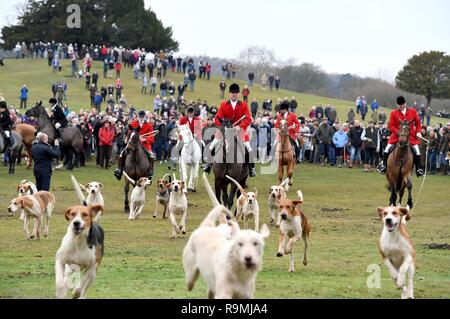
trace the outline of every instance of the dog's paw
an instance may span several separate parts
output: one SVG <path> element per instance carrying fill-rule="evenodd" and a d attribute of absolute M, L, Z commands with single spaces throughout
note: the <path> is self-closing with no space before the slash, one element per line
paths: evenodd
<path fill-rule="evenodd" d="M 274 219 L 271 218 L 270 220 L 270 224 L 273 224 L 274 223 Z"/>
<path fill-rule="evenodd" d="M 279 228 L 280 226 L 281 225 L 277 223 L 276 225 L 275 223 L 275 227 Z"/>
<path fill-rule="evenodd" d="M 288 272 L 292 272 L 291 273 L 295 272 L 295 269 L 293 268 L 289 268 Z"/>
<path fill-rule="evenodd" d="M 283 253 L 282 252 L 278 252 L 276 256 L 278 257 L 282 257 L 283 255 Z"/>

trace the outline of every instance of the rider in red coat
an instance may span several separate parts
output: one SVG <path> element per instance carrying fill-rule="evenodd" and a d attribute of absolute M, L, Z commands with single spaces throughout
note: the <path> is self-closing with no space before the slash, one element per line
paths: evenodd
<path fill-rule="evenodd" d="M 142 135 L 153 132 L 153 125 L 145 120 L 146 115 L 144 110 L 138 113 L 138 120 L 133 121 L 130 125 L 130 129 L 136 129 L 140 128 L 139 131 L 140 139 L 140 143 L 146 151 L 147 158 L 149 162 L 150 168 L 145 176 L 151 180 L 153 176 L 153 172 L 154 160 L 155 157 L 152 151 L 152 145 L 154 142 L 154 135 L 149 135 L 143 138 Z M 116 178 L 120 180 L 122 176 L 127 154 L 128 148 L 125 148 L 121 154 L 118 161 L 118 167 L 113 173 Z"/>
<path fill-rule="evenodd" d="M 279 128 L 282 120 L 287 120 L 287 124 L 289 128 L 288 133 L 291 140 L 291 143 L 295 149 L 295 152 L 297 159 L 299 154 L 299 145 L 297 139 L 298 135 L 300 134 L 300 130 L 301 126 L 296 114 L 288 111 L 289 109 L 289 104 L 283 102 L 280 106 L 280 113 L 277 117 L 275 124 L 275 128 Z"/>
<path fill-rule="evenodd" d="M 391 111 L 388 128 L 391 133 L 389 140 L 384 152 L 383 161 L 379 164 L 378 172 L 385 173 L 387 169 L 387 162 L 390 152 L 399 140 L 398 133 L 400 129 L 400 125 L 401 121 L 408 121 L 410 128 L 410 144 L 413 149 L 414 161 L 417 176 L 419 177 L 424 175 L 424 171 L 421 165 L 421 159 L 419 146 L 420 142 L 422 128 L 420 119 L 417 111 L 413 108 L 407 108 L 406 101 L 402 95 L 397 98 L 398 109 Z"/>
<path fill-rule="evenodd" d="M 240 91 L 239 85 L 235 83 L 231 84 L 229 89 L 230 95 L 230 100 L 224 101 L 222 102 L 214 121 L 216 126 L 221 127 L 222 125 L 221 120 L 229 120 L 233 123 L 240 121 L 234 128 L 235 128 L 236 133 L 246 145 L 246 154 L 245 159 L 250 168 L 249 173 L 250 177 L 256 177 L 256 172 L 254 163 L 250 163 L 248 153 L 250 147 L 249 140 L 249 134 L 247 133 L 247 129 L 252 122 L 252 117 L 250 111 L 246 102 L 238 101 L 238 95 Z M 204 169 L 205 172 L 210 173 L 212 164 L 207 163 Z"/>
<path fill-rule="evenodd" d="M 193 106 L 189 106 L 186 112 L 186 116 L 181 117 L 180 122 L 179 120 L 179 125 L 189 125 L 189 127 L 193 135 L 197 137 L 197 139 L 201 140 L 202 138 L 202 128 L 201 121 L 200 117 L 194 115 L 195 110 Z"/>

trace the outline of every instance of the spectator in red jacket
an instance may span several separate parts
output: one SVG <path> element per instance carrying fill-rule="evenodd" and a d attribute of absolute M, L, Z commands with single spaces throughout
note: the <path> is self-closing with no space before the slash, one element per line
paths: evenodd
<path fill-rule="evenodd" d="M 123 65 L 119 62 L 115 64 L 116 75 L 116 79 L 121 77 L 120 76 L 122 66 Z"/>
<path fill-rule="evenodd" d="M 115 135 L 115 131 L 111 125 L 110 119 L 105 119 L 102 126 L 99 131 L 99 136 L 100 158 L 100 167 L 107 169 L 109 168 L 109 164 L 112 148 L 113 143 Z"/>
<path fill-rule="evenodd" d="M 244 102 L 248 103 L 248 97 L 250 93 L 249 89 L 248 89 L 247 85 L 245 85 L 243 91 L 242 90 L 243 100 Z"/>

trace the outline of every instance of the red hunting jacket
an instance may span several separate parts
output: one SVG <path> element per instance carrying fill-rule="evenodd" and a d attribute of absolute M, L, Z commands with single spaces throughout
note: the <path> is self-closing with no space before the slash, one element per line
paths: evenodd
<path fill-rule="evenodd" d="M 194 116 L 192 121 L 190 123 L 188 116 L 184 116 L 180 119 L 179 124 L 180 125 L 189 125 L 190 131 L 191 129 L 192 134 L 195 134 L 200 141 L 202 138 L 202 127 L 200 117 Z M 181 137 L 180 135 L 180 139 L 181 141 Z"/>
<path fill-rule="evenodd" d="M 288 127 L 289 127 L 295 124 L 295 128 L 290 128 L 288 132 L 290 137 L 295 141 L 297 139 L 296 134 L 301 132 L 300 131 L 301 126 L 295 113 L 289 112 L 287 114 L 287 121 Z M 280 113 L 277 117 L 275 124 L 275 128 L 279 128 L 282 120 L 286 118 L 281 114 Z"/>
<path fill-rule="evenodd" d="M 234 111 L 230 100 L 222 102 L 220 106 L 215 118 L 215 123 L 218 127 L 222 127 L 219 119 L 226 120 L 231 120 L 232 123 L 234 123 L 241 119 L 246 114 L 246 118 L 241 121 L 238 126 L 241 127 L 240 137 L 242 141 L 246 142 L 249 141 L 249 136 L 246 132 L 252 121 L 252 117 L 249 110 L 247 103 L 240 101 L 238 101 Z"/>
<path fill-rule="evenodd" d="M 113 144 L 114 139 L 115 135 L 115 131 L 111 126 L 107 128 L 104 125 L 99 131 L 99 145 L 102 146 L 112 146 Z"/>
<path fill-rule="evenodd" d="M 154 136 L 150 136 L 146 137 L 145 142 L 140 142 L 140 143 L 147 151 L 151 151 L 152 149 L 152 145 L 154 142 Z M 147 133 L 153 132 L 153 125 L 150 123 L 145 122 L 141 127 L 140 131 L 139 132 L 140 135 L 143 135 Z M 133 129 L 137 129 L 139 126 L 139 121 L 135 120 L 137 121 L 134 121 L 130 124 Z"/>
<path fill-rule="evenodd" d="M 420 144 L 420 140 L 417 138 L 416 134 L 421 132 L 422 129 L 420 120 L 417 111 L 413 108 L 407 108 L 405 115 L 398 109 L 392 111 L 390 115 L 390 119 L 389 121 L 388 128 L 391 133 L 388 143 L 391 144 L 396 144 L 399 140 L 398 134 L 400 127 L 400 121 L 406 121 L 410 122 L 410 145 L 416 145 Z"/>

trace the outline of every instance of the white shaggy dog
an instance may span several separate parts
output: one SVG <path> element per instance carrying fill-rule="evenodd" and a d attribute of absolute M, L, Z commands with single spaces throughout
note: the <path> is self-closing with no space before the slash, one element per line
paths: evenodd
<path fill-rule="evenodd" d="M 129 220 L 133 220 L 138 219 L 141 214 L 145 204 L 145 192 L 147 188 L 151 185 L 151 180 L 145 177 L 140 178 L 137 182 L 132 179 L 124 172 L 124 176 L 129 180 L 131 184 L 135 186 L 131 194 L 131 198 L 130 199 L 131 203 L 130 207 Z"/>
<path fill-rule="evenodd" d="M 277 201 L 281 199 L 283 199 L 287 198 L 287 193 L 289 189 L 288 183 L 289 179 L 287 178 L 282 184 L 278 185 L 274 185 L 270 187 L 269 192 L 268 202 L 269 210 L 269 215 L 270 223 L 272 224 L 275 220 L 275 215 L 277 215 L 277 221 L 275 226 L 279 228 L 281 221 L 281 216 L 279 213 Z"/>
<path fill-rule="evenodd" d="M 241 193 L 241 194 L 236 203 L 236 217 L 237 221 L 241 217 L 244 222 L 244 228 L 247 229 L 247 220 L 253 218 L 254 218 L 255 222 L 255 231 L 259 231 L 259 204 L 257 200 L 257 195 L 258 193 L 256 189 L 255 192 L 249 192 L 245 191 L 239 183 L 228 175 L 225 176 L 230 180 L 237 186 Z"/>
<path fill-rule="evenodd" d="M 95 182 L 91 182 L 85 185 L 79 184 L 80 187 L 88 194 L 86 198 L 86 204 L 89 205 L 100 205 L 104 207 L 104 200 L 101 191 L 103 188 L 103 184 L 101 183 Z M 94 222 L 98 222 L 102 216 L 103 212 L 99 210 L 99 212 L 95 218 Z"/>
<path fill-rule="evenodd" d="M 25 179 L 20 182 L 17 188 L 18 193 L 18 197 L 29 195 L 32 195 L 38 192 L 37 188 L 34 183 Z M 24 220 L 25 218 L 25 213 L 23 209 L 22 208 L 20 216 L 20 220 Z"/>
<path fill-rule="evenodd" d="M 186 221 L 187 217 L 188 205 L 186 193 L 187 192 L 186 188 L 185 181 L 181 181 L 176 179 L 174 174 L 174 179 L 168 186 L 171 190 L 169 198 L 169 202 L 168 207 L 169 216 L 173 229 L 171 238 L 175 238 L 178 233 L 186 234 Z M 181 215 L 180 225 L 177 225 L 176 220 L 176 215 Z"/>
<path fill-rule="evenodd" d="M 378 214 L 383 222 L 383 228 L 379 243 L 379 249 L 392 278 L 396 284 L 397 288 L 402 290 L 402 299 L 413 299 L 413 281 L 415 269 L 415 261 L 416 253 L 405 225 L 407 220 L 411 218 L 409 211 L 409 207 L 406 208 L 390 206 L 391 207 L 382 207 L 378 208 Z M 408 286 L 405 285 L 406 275 L 408 273 Z"/>
<path fill-rule="evenodd" d="M 193 232 L 183 251 L 183 264 L 185 272 L 188 290 L 191 291 L 194 287 L 195 283 L 200 273 L 208 285 L 208 297 L 220 299 L 243 298 L 253 298 L 257 273 L 262 267 L 264 241 L 269 235 L 268 227 L 263 224 L 261 234 L 251 230 L 240 230 L 238 224 L 232 221 L 216 226 L 218 220 L 224 222 L 225 214 L 230 212 L 223 206 L 217 205 L 208 215 L 197 230 Z M 205 175 L 202 176 L 212 201 L 217 203 L 214 195 Z"/>

